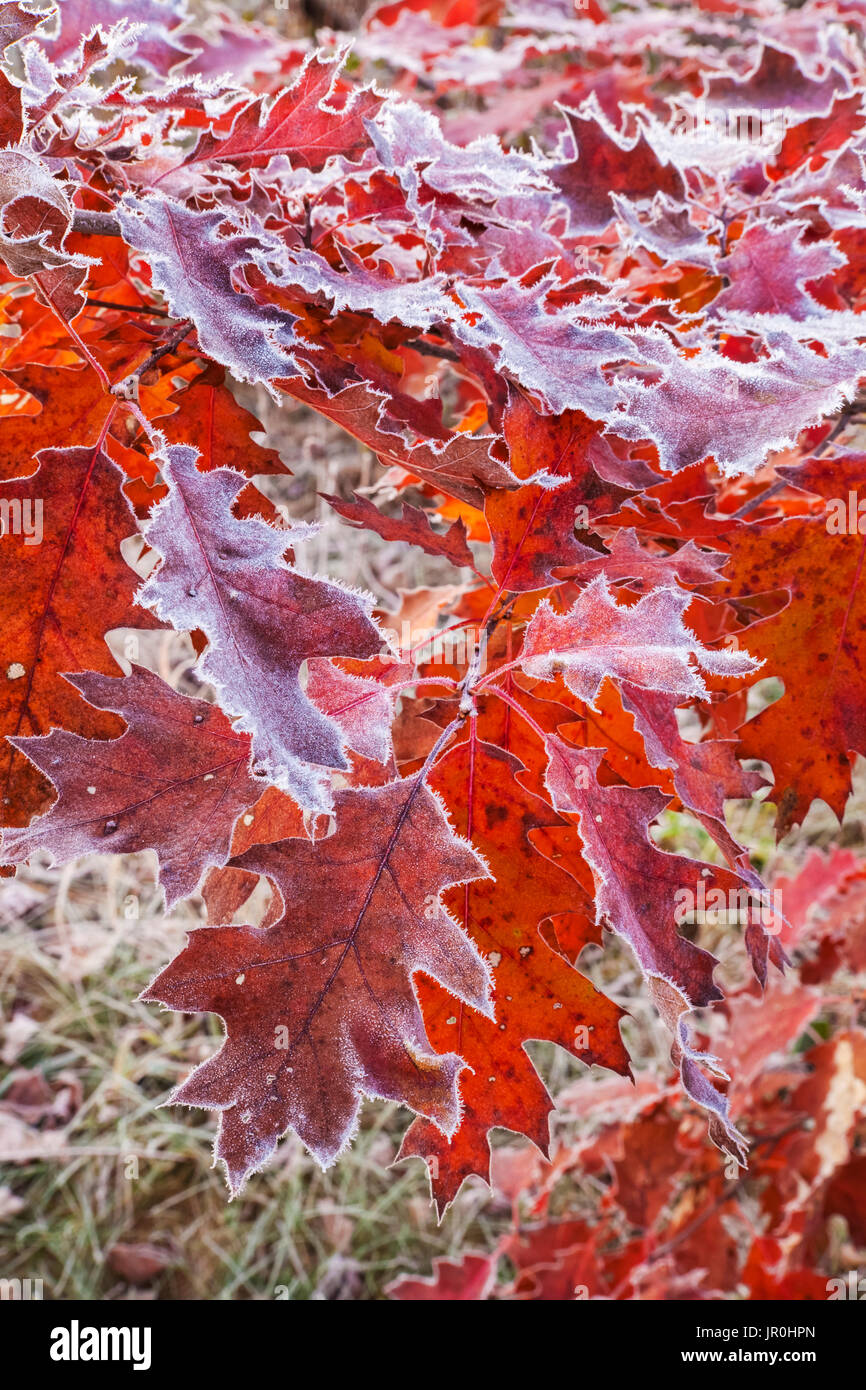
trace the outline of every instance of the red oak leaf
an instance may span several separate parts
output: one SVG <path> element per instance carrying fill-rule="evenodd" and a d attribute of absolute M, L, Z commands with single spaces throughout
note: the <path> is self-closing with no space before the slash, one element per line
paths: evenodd
<path fill-rule="evenodd" d="M 808 169 L 817 170 L 833 152 L 845 147 L 862 125 L 862 93 L 858 90 L 848 96 L 837 96 L 826 116 L 816 116 L 789 126 L 772 170 L 774 176 L 795 171 L 808 160 Z"/>
<path fill-rule="evenodd" d="M 97 26 L 106 27 L 124 20 L 142 27 L 137 36 L 136 57 L 160 72 L 188 56 L 187 50 L 169 39 L 169 34 L 181 24 L 184 12 L 179 0 L 129 0 L 64 0 L 60 10 L 60 33 L 51 40 L 39 36 L 39 41 L 55 62 L 61 63 L 73 56 L 84 38 L 93 33 Z"/>
<path fill-rule="evenodd" d="M 391 729 L 397 700 L 403 687 L 410 682 L 415 674 L 414 662 L 388 661 L 370 675 L 365 674 L 361 663 L 349 663 L 351 669 L 342 669 L 335 661 L 312 659 L 308 666 L 307 694 L 321 712 L 338 724 L 349 747 L 364 757 L 383 764 L 393 763 Z"/>
<path fill-rule="evenodd" d="M 321 494 L 336 512 L 359 528 L 370 529 L 387 541 L 401 541 L 418 546 L 428 554 L 442 556 L 458 567 L 474 567 L 474 558 L 468 546 L 465 526 L 461 518 L 452 524 L 444 534 L 434 531 L 427 512 L 404 501 L 400 518 L 386 516 L 371 502 L 354 494 L 350 501 L 326 494 Z"/>
<path fill-rule="evenodd" d="M 577 234 L 603 230 L 615 216 L 612 193 L 622 194 L 632 200 L 651 200 L 660 193 L 677 200 L 682 198 L 684 187 L 682 176 L 674 166 L 662 161 L 652 147 L 643 129 L 630 141 L 618 135 L 603 114 L 597 100 L 593 95 L 579 111 L 565 110 L 569 140 L 572 146 L 571 157 L 563 160 L 552 169 L 551 176 L 567 201 L 572 230 Z"/>
<path fill-rule="evenodd" d="M 56 728 L 48 736 L 10 740 L 55 784 L 59 797 L 49 811 L 24 830 L 5 832 L 1 852 L 8 863 L 22 863 L 37 850 L 46 849 L 57 864 L 110 847 L 112 854 L 154 848 L 168 906 L 195 891 L 206 866 L 224 864 L 229 856 L 233 828 L 239 814 L 258 799 L 262 785 L 249 774 L 249 738 L 235 733 L 225 715 L 214 705 L 180 696 L 154 674 L 135 666 L 131 675 L 117 680 L 90 671 L 66 678 L 95 708 L 120 713 L 128 727 L 119 739 L 91 740 Z"/>
<path fill-rule="evenodd" d="M 285 475 L 290 471 L 282 461 L 277 450 L 253 441 L 251 433 L 264 430 L 261 421 L 239 404 L 224 382 L 222 372 L 212 369 L 179 393 L 173 413 L 160 419 L 160 426 L 170 443 L 187 444 L 196 448 L 200 455 L 199 468 L 206 472 L 218 467 L 232 468 L 250 478 L 262 475 Z"/>
<path fill-rule="evenodd" d="M 457 1260 L 438 1258 L 434 1260 L 434 1273 L 430 1278 L 416 1279 L 403 1277 L 390 1283 L 385 1290 L 391 1298 L 406 1301 L 483 1301 L 488 1297 L 496 1275 L 496 1257 L 480 1254 L 466 1253 Z"/>
<path fill-rule="evenodd" d="M 638 688 L 623 682 L 621 690 L 622 705 L 634 718 L 635 726 L 642 736 L 648 757 L 655 767 L 672 769 L 675 789 L 684 806 L 694 811 L 732 863 L 744 852 L 727 830 L 724 807 L 725 799 L 749 799 L 764 783 L 759 774 L 745 771 L 736 759 L 737 741 L 712 739 L 698 742 L 688 742 L 682 738 L 676 716 L 677 697 Z"/>
<path fill-rule="evenodd" d="M 511 280 L 500 286 L 473 286 L 461 281 L 458 289 L 461 312 L 453 314 L 452 334 L 462 342 L 490 353 L 500 374 L 507 371 L 520 385 L 539 394 L 553 413 L 579 409 L 597 421 L 610 418 L 620 398 L 619 391 L 603 374 L 604 366 L 621 361 L 630 362 L 638 355 L 634 342 L 621 330 L 605 321 L 597 303 L 562 308 L 552 303 L 549 297 L 553 284 L 549 277 L 527 286 Z"/>
<path fill-rule="evenodd" d="M 346 767 L 339 730 L 306 698 L 298 679 L 302 663 L 309 658 L 336 655 L 363 657 L 377 654 L 383 641 L 370 617 L 372 600 L 334 584 L 303 576 L 283 561 L 286 546 L 310 533 L 303 528 L 283 533 L 254 518 L 235 520 L 231 508 L 246 480 L 232 468 L 218 468 L 206 474 L 197 470 L 195 449 L 169 445 L 159 460 L 170 491 L 152 514 L 144 534 L 163 560 L 140 591 L 138 600 L 181 629 L 203 631 L 209 643 L 199 662 L 202 675 L 216 685 L 224 708 L 238 718 L 237 727 L 252 734 L 253 756 L 269 771 L 270 779 L 281 784 L 309 808 L 323 811 L 329 807 L 329 786 L 325 769 Z"/>
<path fill-rule="evenodd" d="M 659 191 L 648 209 L 640 208 L 628 198 L 618 193 L 611 193 L 611 200 L 618 216 L 626 226 L 632 244 L 645 247 L 668 262 L 684 262 L 710 268 L 715 267 L 719 250 L 709 241 L 707 232 L 699 228 L 691 218 L 689 206 Z"/>
<path fill-rule="evenodd" d="M 120 544 L 136 530 L 133 513 L 121 491 L 122 475 L 96 440 L 91 446 L 40 450 L 36 470 L 29 478 L 5 482 L 0 547 L 5 558 L 0 575 L 0 611 L 3 621 L 0 660 L 0 732 L 6 735 L 45 734 L 52 726 L 62 725 L 94 739 L 118 733 L 120 722 L 86 704 L 62 673 L 77 668 L 110 673 L 119 670 L 105 642 L 105 632 L 121 627 L 148 628 L 159 626 L 150 614 L 136 607 L 133 598 L 137 579 L 120 554 Z M 8 746 L 3 750 L 2 785 L 4 823 L 25 825 L 35 810 L 44 808 L 46 786 L 34 777 L 33 768 Z"/>
<path fill-rule="evenodd" d="M 22 10 L 17 3 L 3 3 L 0 7 L 0 51 L 5 51 L 11 44 L 28 35 L 41 23 L 42 16 Z"/>
<path fill-rule="evenodd" d="M 494 451 L 499 442 L 495 435 L 447 434 L 443 440 L 420 441 L 413 445 L 406 442 L 396 421 L 388 418 L 386 397 L 364 382 L 347 386 L 333 395 L 309 385 L 302 377 L 279 382 L 283 390 L 334 421 L 377 454 L 385 466 L 397 465 L 449 495 L 474 506 L 481 506 L 487 489 L 516 486 L 515 477 Z"/>
<path fill-rule="evenodd" d="M 93 369 L 76 370 L 31 363 L 24 367 L 6 369 L 5 375 L 19 393 L 24 392 L 41 407 L 37 413 L 22 410 L 18 399 L 10 400 L 8 411 L 0 415 L 0 465 L 4 478 L 21 478 L 32 474 L 36 456 L 40 450 L 53 446 L 58 438 L 74 440 L 77 445 L 97 444 L 114 403 Z"/>
<path fill-rule="evenodd" d="M 546 598 L 539 606 L 526 629 L 519 662 L 529 675 L 546 680 L 561 672 L 567 686 L 580 699 L 593 708 L 605 677 L 674 695 L 702 697 L 707 693 L 697 667 L 720 676 L 748 675 L 757 670 L 757 664 L 746 652 L 714 651 L 704 647 L 681 619 L 693 596 L 685 590 L 669 588 L 653 589 L 632 606 L 617 605 L 602 575 L 590 581 L 567 613 L 558 614 Z"/>
<path fill-rule="evenodd" d="M 4 71 L 0 75 L 0 143 L 4 146 L 17 144 L 23 136 L 24 126 L 20 89 L 13 85 Z"/>
<path fill-rule="evenodd" d="M 148 262 L 153 286 L 164 294 L 173 314 L 194 323 L 202 350 L 242 380 L 264 383 L 293 372 L 294 362 L 289 350 L 294 341 L 292 316 L 274 307 L 262 308 L 247 289 L 241 272 L 260 244 L 257 237 L 233 229 L 223 210 L 190 210 L 180 203 L 153 192 L 141 199 L 128 193 L 116 212 L 126 241 Z"/>
<path fill-rule="evenodd" d="M 821 114 L 828 110 L 836 94 L 846 92 L 849 86 L 848 78 L 835 66 L 825 65 L 826 76 L 815 78 L 807 76 L 796 54 L 771 44 L 764 44 L 754 67 L 740 78 L 710 73 L 704 79 L 704 93 L 710 103 L 732 110 L 789 111 L 806 114 Z"/>
<path fill-rule="evenodd" d="M 384 99 L 371 89 L 350 89 L 338 99 L 337 90 L 344 56 L 327 57 L 322 50 L 309 56 L 295 82 L 271 100 L 257 96 L 240 110 L 227 136 L 205 133 L 184 165 L 228 161 L 242 168 L 263 168 L 274 156 L 287 155 L 295 168 L 320 169 L 331 158 L 339 155 L 348 158 L 358 155 L 370 142 L 366 122 L 374 118 Z"/>
<path fill-rule="evenodd" d="M 730 593 L 737 596 L 787 591 L 789 600 L 775 613 L 752 624 L 742 635 L 751 652 L 766 662 L 766 671 L 778 674 L 785 684 L 785 693 L 740 729 L 741 756 L 765 758 L 773 767 L 778 824 L 781 832 L 802 820 L 814 798 L 819 797 L 840 817 L 850 790 L 853 755 L 866 751 L 866 708 L 862 696 L 862 632 L 866 626 L 866 600 L 861 582 L 866 536 L 830 528 L 830 519 L 819 515 L 741 529 L 732 536 L 731 559 L 726 571 Z M 832 473 L 830 466 L 825 476 L 827 488 L 835 488 Z M 848 500 L 840 488 L 843 504 Z"/>
<path fill-rule="evenodd" d="M 595 553 L 573 536 L 578 506 L 585 508 L 584 526 L 588 526 L 591 514 L 613 510 L 627 493 L 599 478 L 590 461 L 588 444 L 597 436 L 597 426 L 578 412 L 568 412 L 555 418 L 538 414 L 521 394 L 512 393 L 503 424 L 512 470 L 524 481 L 543 471 L 551 476 L 546 484 L 527 482 L 515 492 L 500 490 L 490 493 L 485 502 L 485 515 L 494 545 L 492 573 L 503 591 L 526 592 L 548 587 L 553 581 L 553 570 L 589 560 Z"/>
<path fill-rule="evenodd" d="M 415 972 L 425 972 L 473 1008 L 488 1014 L 488 973 L 477 951 L 439 902 L 443 888 L 485 875 L 484 865 L 468 844 L 454 836 L 438 801 L 416 777 L 377 788 L 339 792 L 335 798 L 337 829 L 329 838 L 312 843 L 296 839 L 250 849 L 233 862 L 240 868 L 266 874 L 280 895 L 282 916 L 268 930 L 227 926 L 196 929 L 182 952 L 142 995 L 183 1011 L 208 1010 L 222 1015 L 228 1034 L 222 1050 L 193 1074 L 172 1097 L 179 1103 L 217 1107 L 223 1112 L 216 1154 L 224 1162 L 233 1192 L 271 1155 L 280 1136 L 291 1126 L 325 1167 L 336 1159 L 356 1129 L 361 1094 L 400 1100 L 453 1134 L 461 1116 L 456 1084 L 463 1062 L 454 1052 L 440 1057 L 429 1045 L 413 986 Z"/>
<path fill-rule="evenodd" d="M 285 475 L 290 471 L 282 461 L 278 452 L 254 442 L 250 432 L 262 429 L 260 421 L 238 403 L 223 379 L 223 372 L 211 367 L 207 373 L 181 392 L 175 412 L 159 419 L 160 428 L 171 443 L 191 445 L 199 451 L 199 468 L 205 472 L 220 467 L 231 467 L 251 479 L 261 476 Z M 265 495 L 252 482 L 239 494 L 234 510 L 238 517 L 261 516 L 274 523 L 280 514 Z"/>
<path fill-rule="evenodd" d="M 567 861 L 547 859 L 533 837 L 546 827 L 563 825 L 548 806 L 517 781 L 523 765 L 510 753 L 473 737 L 448 753 L 437 767 L 433 782 L 458 824 L 485 856 L 494 880 L 470 883 L 446 899 L 492 967 L 496 986 L 496 1016 L 491 1021 L 456 1003 L 442 990 L 425 984 L 421 991 L 422 1008 L 431 1039 L 437 1048 L 458 1050 L 471 1069 L 461 1080 L 464 1110 L 460 1129 L 449 1140 L 425 1121 L 416 1121 L 404 1139 L 400 1156 L 421 1155 L 428 1163 L 433 1191 L 441 1212 L 454 1198 L 465 1178 L 472 1174 L 490 1179 L 489 1131 L 499 1126 L 527 1134 L 544 1153 L 548 1153 L 551 1100 L 523 1046 L 530 1039 L 550 1040 L 585 1061 L 627 1072 L 629 1064 L 618 1030 L 621 1011 L 547 944 L 539 929 L 544 919 L 565 912 L 580 913 L 587 941 L 593 937 L 592 910 L 584 886 L 567 872 Z"/>
<path fill-rule="evenodd" d="M 821 356 L 784 335 L 777 334 L 770 357 L 754 362 L 739 362 L 705 347 L 698 355 L 686 359 L 657 341 L 652 348 L 665 372 L 662 380 L 650 386 L 639 380 L 621 381 L 626 410 L 612 418 L 612 426 L 622 438 L 654 440 L 662 466 L 674 472 L 711 456 L 726 473 L 754 472 L 763 465 L 768 452 L 793 445 L 802 430 L 832 413 L 856 393 L 859 376 L 866 370 L 866 352 L 858 347 L 833 348 Z"/>
<path fill-rule="evenodd" d="M 576 749 L 555 735 L 546 736 L 549 759 L 547 784 L 556 809 L 576 815 L 585 858 L 595 878 L 597 919 L 626 938 L 651 985 L 654 1001 L 674 1037 L 674 1052 L 686 1092 L 711 1114 L 710 1132 L 715 1142 L 732 1154 L 742 1156 L 745 1142 L 729 1120 L 726 1100 L 707 1077 L 706 1071 L 725 1077 L 715 1058 L 695 1050 L 690 1042 L 685 1019 L 690 1010 L 723 998 L 713 979 L 715 957 L 678 934 L 677 904 L 688 900 L 694 904 L 711 889 L 748 891 L 742 879 L 726 870 L 712 870 L 694 860 L 660 851 L 648 835 L 649 824 L 668 803 L 656 790 L 603 786 L 596 779 L 603 749 Z"/>
<path fill-rule="evenodd" d="M 713 302 L 713 310 L 726 311 L 740 310 L 750 314 L 783 314 L 799 321 L 821 313 L 820 304 L 803 288 L 806 282 L 819 280 L 845 264 L 844 258 L 832 242 L 803 242 L 806 223 L 757 222 L 750 225 L 733 247 L 732 252 L 718 263 L 718 270 L 728 277 L 729 284 Z"/>
<path fill-rule="evenodd" d="M 652 588 L 666 586 L 674 588 L 680 585 L 702 585 L 718 582 L 718 571 L 724 563 L 724 556 L 700 550 L 693 541 L 688 541 L 676 551 L 652 551 L 640 545 L 635 529 L 621 529 L 616 532 L 607 555 L 593 556 L 567 572 L 569 578 L 585 581 L 602 574 L 610 584 L 630 580 L 642 586 Z"/>
<path fill-rule="evenodd" d="M 32 154 L 16 149 L 0 149 L 0 256 L 13 274 L 20 277 L 30 277 L 41 299 L 66 320 L 73 318 L 84 305 L 82 286 L 93 258 L 66 249 L 65 241 L 72 224 L 73 211 L 71 202 L 62 184 L 54 178 L 45 163 Z"/>

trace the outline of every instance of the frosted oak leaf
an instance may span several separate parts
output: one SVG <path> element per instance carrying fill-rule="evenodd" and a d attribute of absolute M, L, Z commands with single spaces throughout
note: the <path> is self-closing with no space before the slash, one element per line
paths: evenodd
<path fill-rule="evenodd" d="M 183 446 L 167 446 L 158 460 L 171 490 L 153 512 L 144 534 L 163 560 L 138 593 L 139 601 L 181 630 L 201 630 L 209 641 L 200 663 L 201 675 L 217 687 L 222 705 L 252 737 L 253 755 L 271 780 L 287 789 L 304 807 L 321 812 L 330 808 L 327 768 L 346 768 L 339 729 L 308 700 L 300 684 L 301 667 L 308 658 L 338 655 L 360 658 L 376 655 L 383 641 L 370 616 L 372 599 L 329 582 L 300 574 L 283 559 L 288 545 L 309 535 L 309 530 L 280 531 L 256 518 L 236 519 L 231 507 L 247 480 L 233 469 L 223 467 L 202 474 L 196 466 L 197 451 Z"/>
<path fill-rule="evenodd" d="M 746 652 L 714 651 L 705 647 L 683 622 L 683 614 L 694 597 L 686 591 L 669 587 L 653 589 L 631 607 L 617 604 L 601 574 L 590 582 L 567 613 L 557 614 L 547 599 L 540 604 L 527 627 L 520 661 L 527 674 L 547 681 L 560 673 L 571 691 L 593 708 L 603 681 L 608 677 L 647 689 L 687 697 L 703 697 L 707 692 L 700 670 L 720 676 L 740 676 L 752 673 L 759 665 Z"/>
<path fill-rule="evenodd" d="M 128 728 L 118 739 L 88 739 L 59 728 L 44 737 L 10 739 L 55 785 L 59 796 L 48 812 L 25 829 L 5 832 L 1 856 L 6 862 L 23 863 L 36 850 L 47 850 L 58 865 L 92 852 L 132 853 L 150 848 L 156 852 L 167 906 L 194 892 L 206 867 L 224 864 L 229 857 L 233 827 L 239 815 L 258 798 L 262 787 L 249 773 L 250 741 L 247 735 L 236 733 L 221 710 L 205 701 L 181 696 L 157 676 L 137 666 L 128 677 L 116 679 L 90 671 L 66 678 L 96 708 L 119 712 Z"/>
<path fill-rule="evenodd" d="M 470 1006 L 490 1015 L 489 972 L 473 944 L 439 902 L 443 888 L 485 876 L 486 867 L 470 845 L 453 834 L 438 800 L 417 777 L 370 789 L 341 791 L 335 796 L 336 833 L 315 843 L 298 839 L 255 846 L 232 862 L 239 869 L 265 874 L 278 893 L 282 911 L 274 925 L 265 930 L 246 926 L 220 926 L 193 931 L 187 946 L 142 995 L 183 1011 L 208 1010 L 222 1015 L 228 1035 L 221 1051 L 191 1075 L 172 1097 L 178 1102 L 223 1110 L 216 1154 L 225 1164 L 233 1191 L 266 1160 L 287 1128 L 292 1127 L 324 1167 L 334 1161 L 355 1131 L 362 1094 L 401 1101 L 451 1134 L 461 1118 L 456 1082 L 464 1063 L 455 1053 L 437 1054 L 429 1043 L 413 985 L 414 973 L 424 972 Z"/>

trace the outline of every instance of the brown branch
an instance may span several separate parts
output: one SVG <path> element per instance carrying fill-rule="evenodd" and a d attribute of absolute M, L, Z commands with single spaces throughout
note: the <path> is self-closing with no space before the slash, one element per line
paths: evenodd
<path fill-rule="evenodd" d="M 192 329 L 193 325 L 190 320 L 184 320 L 177 324 L 167 339 L 153 350 L 151 354 L 135 369 L 120 381 L 111 386 L 111 390 L 119 399 L 137 401 L 140 381 L 143 375 L 151 369 L 162 357 L 175 350 Z"/>
<path fill-rule="evenodd" d="M 459 355 L 449 348 L 425 341 L 421 339 L 409 341 L 406 345 L 422 355 L 455 362 L 460 360 Z"/>
<path fill-rule="evenodd" d="M 744 504 L 730 516 L 730 520 L 740 520 L 764 502 L 769 500 L 790 485 L 786 480 L 778 479 L 771 484 Z"/>
<path fill-rule="evenodd" d="M 747 1169 L 735 1179 L 728 1183 L 720 1195 L 701 1213 L 693 1220 L 683 1227 L 664 1243 L 648 1253 L 645 1263 L 649 1264 L 663 1257 L 686 1239 L 723 1206 L 728 1203 L 752 1176 Z M 792 1132 L 802 1128 L 809 1116 L 801 1115 L 777 1133 L 754 1140 L 751 1146 L 751 1152 L 755 1153 L 759 1149 L 769 1145 L 773 1148 Z M 687 1187 L 694 1184 L 688 1183 L 683 1186 Z"/>
<path fill-rule="evenodd" d="M 73 216 L 72 225 L 72 230 L 85 235 L 122 236 L 120 224 L 116 217 L 109 213 L 76 209 Z"/>
<path fill-rule="evenodd" d="M 864 412 L 864 403 L 858 400 L 844 405 L 830 432 L 825 439 L 818 444 L 812 452 L 815 457 L 821 456 L 857 416 Z M 739 520 L 763 503 L 769 500 L 787 487 L 797 487 L 796 483 L 778 479 L 744 504 L 730 516 L 732 520 Z"/>
<path fill-rule="evenodd" d="M 98 307 L 128 313 L 135 313 L 168 318 L 172 317 L 169 311 L 153 307 L 130 305 L 94 298 L 86 298 L 86 307 Z"/>

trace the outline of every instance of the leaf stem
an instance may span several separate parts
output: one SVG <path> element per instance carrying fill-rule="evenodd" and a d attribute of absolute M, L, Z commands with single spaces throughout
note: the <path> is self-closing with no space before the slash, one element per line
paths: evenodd
<path fill-rule="evenodd" d="M 85 301 L 86 307 L 96 307 L 119 311 L 125 313 L 141 314 L 158 317 L 172 317 L 169 311 L 154 307 L 126 304 L 89 297 Z"/>
<path fill-rule="evenodd" d="M 128 402 L 137 402 L 139 384 L 142 376 L 147 372 L 164 356 L 174 351 L 193 326 L 190 320 L 186 319 L 176 325 L 167 339 L 155 348 L 141 364 L 121 380 L 111 385 L 110 391 L 119 398 Z"/>

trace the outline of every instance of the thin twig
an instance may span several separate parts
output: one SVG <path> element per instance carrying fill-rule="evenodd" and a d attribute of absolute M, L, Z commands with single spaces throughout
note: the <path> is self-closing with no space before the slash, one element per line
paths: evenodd
<path fill-rule="evenodd" d="M 663 1257 L 686 1239 L 733 1197 L 751 1177 L 747 1169 L 728 1184 L 716 1200 L 694 1220 L 683 1227 L 672 1237 L 649 1253 L 644 1263 L 649 1264 Z M 789 1134 L 802 1127 L 806 1117 L 800 1115 L 796 1120 L 775 1134 L 753 1141 L 750 1147 L 752 1152 L 768 1145 L 774 1147 Z"/>
<path fill-rule="evenodd" d="M 777 479 L 761 492 L 742 505 L 739 509 L 730 515 L 730 520 L 738 520 L 748 515 L 751 511 L 789 486 L 788 482 L 783 479 Z"/>
<path fill-rule="evenodd" d="M 174 316 L 169 311 L 153 307 L 130 305 L 94 298 L 86 298 L 86 307 L 95 307 L 115 310 L 126 313 L 143 314 L 153 316 L 170 318 Z"/>
<path fill-rule="evenodd" d="M 111 391 L 120 399 L 137 403 L 140 380 L 162 357 L 174 351 L 193 326 L 191 320 L 184 320 L 177 324 L 168 338 L 154 349 L 150 355 L 135 369 L 120 381 L 111 385 Z"/>
<path fill-rule="evenodd" d="M 813 449 L 813 455 L 818 458 L 829 448 L 836 439 L 864 409 L 863 402 L 853 402 L 843 408 L 830 433 Z M 736 511 L 730 515 L 730 520 L 740 520 L 761 504 L 769 500 L 787 487 L 797 485 L 782 479 L 777 479 L 761 492 L 745 503 Z"/>
<path fill-rule="evenodd" d="M 73 216 L 72 231 L 87 235 L 97 235 L 122 237 L 122 232 L 119 221 L 113 214 L 95 211 L 76 209 Z"/>
<path fill-rule="evenodd" d="M 459 355 L 451 349 L 420 339 L 416 339 L 407 343 L 406 345 L 422 355 L 455 362 L 459 361 Z"/>

